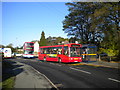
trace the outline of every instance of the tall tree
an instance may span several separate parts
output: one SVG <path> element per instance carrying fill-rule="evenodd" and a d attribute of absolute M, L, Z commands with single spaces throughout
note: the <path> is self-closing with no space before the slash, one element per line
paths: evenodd
<path fill-rule="evenodd" d="M 96 35 L 94 30 L 89 31 L 91 30 L 89 29 L 91 25 L 91 20 L 90 15 L 94 13 L 95 9 L 99 7 L 95 6 L 96 3 L 80 2 L 74 2 L 72 3 L 66 3 L 66 4 L 69 8 L 69 12 L 70 12 L 66 17 L 65 15 L 65 20 L 63 22 L 63 26 L 65 33 L 68 33 L 68 37 L 70 34 L 70 36 L 72 35 L 76 37 L 77 38 L 81 39 L 81 43 L 89 43 L 87 42 L 94 40 L 95 42 L 95 36 L 93 35 Z"/>
<path fill-rule="evenodd" d="M 66 5 L 67 5 L 69 9 L 68 9 L 70 13 L 66 16 L 65 15 L 65 20 L 63 22 L 63 31 L 64 29 L 65 33 L 68 33 L 68 35 L 72 36 L 72 35 L 80 39 L 82 40 L 80 41 L 87 43 L 88 41 L 93 42 L 100 42 L 101 38 L 102 40 L 104 36 L 103 33 L 104 35 L 103 29 L 104 31 L 112 26 L 109 25 L 113 25 L 114 22 L 114 27 L 115 25 L 118 29 L 118 21 L 119 23 L 118 16 L 118 3 L 111 2 L 109 3 L 102 2 L 104 3 L 98 2 L 89 2 L 91 3 L 85 2 L 74 2 L 72 3 L 66 3 Z"/>
<path fill-rule="evenodd" d="M 115 56 L 119 55 L 118 56 L 120 55 L 119 52 L 120 54 L 119 43 L 120 45 L 119 40 L 120 33 L 118 32 L 120 32 L 119 27 L 119 21 L 118 17 L 119 19 L 118 13 L 120 9 L 120 8 L 117 7 L 119 7 L 119 3 L 117 2 L 110 2 L 108 3 L 99 3 L 103 6 L 101 8 L 95 11 L 93 15 L 94 17 L 93 23 L 95 23 L 95 20 L 97 21 L 101 21 L 99 22 L 100 23 L 96 22 L 98 28 L 104 33 L 104 37 L 102 42 L 101 45 L 104 49 L 105 52 L 109 54 L 109 57 L 110 56 Z M 110 52 L 113 54 L 110 54 L 108 53 Z"/>
<path fill-rule="evenodd" d="M 69 11 L 70 12 L 66 17 L 65 15 L 65 20 L 63 22 L 63 29 L 68 35 L 72 36 L 72 35 L 78 38 L 83 42 L 80 43 L 86 43 L 90 42 L 93 43 L 97 43 L 97 45 L 101 45 L 105 49 L 109 51 L 111 50 L 113 54 L 114 55 L 120 53 L 120 50 L 118 51 L 120 45 L 118 43 L 120 35 L 119 25 L 118 12 L 120 9 L 119 7 L 118 9 L 119 3 L 117 2 L 83 2 L 75 2 L 71 3 L 66 3 L 67 7 L 68 5 Z"/>
<path fill-rule="evenodd" d="M 42 31 L 40 40 L 39 45 L 42 46 L 46 46 L 47 45 L 45 37 L 45 35 L 44 31 Z"/>

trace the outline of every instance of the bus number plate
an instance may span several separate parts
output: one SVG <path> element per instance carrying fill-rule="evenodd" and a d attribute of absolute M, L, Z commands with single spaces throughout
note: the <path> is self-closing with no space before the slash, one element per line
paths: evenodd
<path fill-rule="evenodd" d="M 74 60 L 78 60 L 78 58 L 74 58 Z"/>

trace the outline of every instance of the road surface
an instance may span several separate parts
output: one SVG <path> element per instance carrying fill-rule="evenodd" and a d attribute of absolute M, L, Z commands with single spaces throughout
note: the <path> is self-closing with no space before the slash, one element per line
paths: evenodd
<path fill-rule="evenodd" d="M 57 87 L 62 88 L 120 88 L 120 84 L 119 75 L 120 74 L 118 69 L 112 68 L 99 67 L 83 65 L 75 66 L 68 64 L 60 63 L 50 62 L 46 62 L 40 61 L 37 59 L 25 59 L 19 58 L 21 59 L 11 59 L 13 60 L 21 62 L 27 64 L 31 66 L 38 71 L 42 73 L 52 81 L 52 83 L 54 83 Z"/>

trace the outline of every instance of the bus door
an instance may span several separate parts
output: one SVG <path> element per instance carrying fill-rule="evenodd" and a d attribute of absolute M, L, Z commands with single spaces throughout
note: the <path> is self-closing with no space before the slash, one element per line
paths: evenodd
<path fill-rule="evenodd" d="M 89 57 L 88 56 L 88 51 L 87 47 L 83 47 L 82 50 L 82 61 L 88 61 Z"/>
<path fill-rule="evenodd" d="M 88 46 L 86 47 L 82 47 L 82 56 L 83 62 L 86 61 L 84 62 L 88 61 L 86 62 L 91 61 L 96 61 L 97 60 L 96 47 L 94 46 L 95 47 L 91 46 L 93 47 L 89 46 Z"/>
<path fill-rule="evenodd" d="M 88 49 L 89 49 L 88 53 L 89 59 L 89 61 L 97 61 L 97 47 L 95 46 L 89 46 Z"/>

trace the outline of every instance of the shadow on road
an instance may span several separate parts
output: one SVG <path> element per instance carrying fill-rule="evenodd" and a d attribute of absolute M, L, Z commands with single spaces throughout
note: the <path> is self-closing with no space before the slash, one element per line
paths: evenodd
<path fill-rule="evenodd" d="M 15 76 L 24 71 L 23 70 L 22 68 L 17 68 L 22 66 L 24 65 L 17 65 L 16 62 L 12 61 L 8 59 L 4 59 L 2 62 L 2 82 L 10 78 L 11 77 Z"/>

